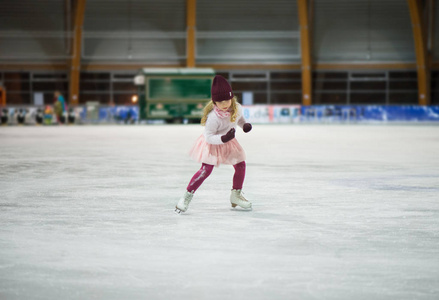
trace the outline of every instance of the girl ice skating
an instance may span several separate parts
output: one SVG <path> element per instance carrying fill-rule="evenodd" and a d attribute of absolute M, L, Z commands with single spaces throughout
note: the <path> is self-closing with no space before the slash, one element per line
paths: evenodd
<path fill-rule="evenodd" d="M 242 190 L 246 170 L 245 157 L 245 152 L 234 136 L 237 125 L 241 127 L 246 134 L 252 129 L 252 125 L 246 122 L 242 114 L 242 107 L 237 101 L 229 84 L 226 79 L 219 75 L 214 78 L 211 90 L 212 100 L 208 103 L 204 109 L 204 114 L 200 124 L 205 126 L 204 132 L 196 141 L 190 152 L 191 157 L 202 165 L 198 172 L 193 176 L 183 196 L 178 202 L 175 210 L 177 213 L 186 212 L 195 192 L 212 172 L 213 168 L 222 164 L 233 165 L 235 170 L 232 189 L 230 199 L 231 204 L 233 208 L 237 206 L 247 209 L 251 209 L 252 203 L 243 197 Z"/>

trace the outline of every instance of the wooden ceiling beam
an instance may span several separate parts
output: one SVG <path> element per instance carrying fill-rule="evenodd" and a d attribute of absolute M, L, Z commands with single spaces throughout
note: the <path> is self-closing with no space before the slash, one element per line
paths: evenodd
<path fill-rule="evenodd" d="M 312 105 L 312 78 L 311 39 L 310 26 L 309 17 L 308 0 L 297 0 L 298 8 L 300 31 L 301 59 L 302 83 L 302 105 Z"/>
<path fill-rule="evenodd" d="M 187 43 L 186 47 L 187 51 L 186 56 L 187 56 L 186 63 L 186 67 L 191 68 L 195 67 L 196 63 L 196 40 L 195 36 L 196 32 L 196 0 L 187 0 L 186 2 L 187 8 L 186 6 L 187 35 L 186 43 Z"/>
<path fill-rule="evenodd" d="M 86 0 L 76 0 L 76 6 L 74 22 L 74 33 L 72 57 L 70 66 L 69 105 L 78 105 L 79 101 L 79 84 L 81 64 L 82 48 L 82 33 L 86 2 Z"/>
<path fill-rule="evenodd" d="M 409 8 L 412 25 L 416 57 L 417 72 L 418 84 L 418 101 L 419 105 L 430 105 L 430 68 L 428 63 L 427 50 L 426 31 L 422 17 L 422 1 L 418 0 L 407 0 Z"/>

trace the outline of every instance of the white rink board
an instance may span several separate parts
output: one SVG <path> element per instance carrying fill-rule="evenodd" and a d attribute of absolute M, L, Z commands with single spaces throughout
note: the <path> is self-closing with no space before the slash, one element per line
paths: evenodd
<path fill-rule="evenodd" d="M 300 123 L 300 105 L 256 105 L 254 106 L 243 106 L 243 114 L 247 121 L 251 123 L 260 124 L 279 123 L 283 124 L 288 123 Z"/>
<path fill-rule="evenodd" d="M 187 152 L 202 130 L 199 125 L 121 126 L 0 127 L 0 299 L 222 299 L 439 299 L 439 126 L 386 125 L 255 125 L 250 133 L 237 132 L 237 137 L 247 153 L 247 175 L 244 187 L 245 196 L 254 203 L 252 212 L 232 211 L 228 200 L 233 173 L 231 165 L 217 168 L 196 193 L 188 212 L 180 216 L 173 214 L 173 208 L 199 165 L 188 159 Z"/>

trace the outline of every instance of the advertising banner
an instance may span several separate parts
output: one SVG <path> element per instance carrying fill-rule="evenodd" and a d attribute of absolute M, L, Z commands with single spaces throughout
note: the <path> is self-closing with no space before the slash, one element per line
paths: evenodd
<path fill-rule="evenodd" d="M 413 105 L 409 106 L 399 105 L 388 106 L 370 105 L 313 105 L 309 106 L 291 105 L 243 105 L 243 114 L 247 122 L 258 124 L 272 124 L 320 123 L 403 122 L 439 122 L 439 106 L 421 106 Z M 127 123 L 131 124 L 140 122 L 139 117 L 139 106 L 125 105 L 116 106 L 87 105 L 83 106 L 71 107 L 65 116 L 76 120 L 68 123 L 80 124 L 95 123 Z M 0 125 L 12 125 L 41 123 L 37 119 L 44 114 L 44 125 L 56 124 L 56 118 L 51 105 L 43 107 L 29 106 L 5 107 L 0 110 Z M 185 118 L 201 118 L 203 105 L 199 103 L 189 103 L 178 107 L 171 104 L 163 104 L 158 103 L 150 105 L 151 120 L 170 119 L 178 117 L 181 122 L 181 116 Z"/>
<path fill-rule="evenodd" d="M 314 105 L 310 106 L 301 106 L 301 121 L 306 122 L 372 122 L 376 121 L 381 122 L 422 122 L 439 121 L 439 106 L 397 105 L 388 106 L 382 105 Z"/>
<path fill-rule="evenodd" d="M 253 106 L 243 106 L 243 113 L 244 117 L 248 122 L 253 123 L 296 123 L 300 121 L 300 105 L 255 105 Z"/>

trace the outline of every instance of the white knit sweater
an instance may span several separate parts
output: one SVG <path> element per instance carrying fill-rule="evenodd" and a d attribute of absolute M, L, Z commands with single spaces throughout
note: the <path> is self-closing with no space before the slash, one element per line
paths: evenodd
<path fill-rule="evenodd" d="M 238 114 L 235 122 L 230 122 L 230 117 L 222 118 L 218 117 L 213 109 L 208 115 L 205 127 L 204 134 L 207 143 L 216 145 L 225 144 L 221 140 L 221 136 L 225 135 L 231 128 L 236 128 L 237 125 L 242 128 L 246 121 L 243 116 L 241 104 L 237 103 Z"/>

